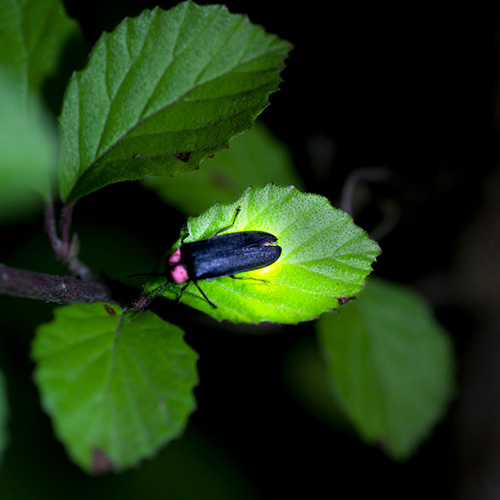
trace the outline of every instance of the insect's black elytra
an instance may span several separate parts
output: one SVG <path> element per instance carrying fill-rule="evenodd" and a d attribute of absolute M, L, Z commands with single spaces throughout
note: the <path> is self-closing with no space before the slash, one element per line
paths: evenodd
<path fill-rule="evenodd" d="M 180 301 L 183 293 L 192 281 L 205 299 L 213 308 L 217 308 L 206 295 L 198 284 L 198 280 L 213 279 L 228 276 L 239 279 L 235 274 L 260 269 L 269 266 L 278 260 L 282 251 L 281 247 L 276 244 L 277 237 L 269 233 L 261 231 L 244 231 L 222 234 L 234 225 L 241 208 L 238 207 L 231 224 L 217 231 L 213 237 L 195 242 L 183 243 L 188 235 L 183 238 L 181 245 L 170 255 L 165 264 L 163 273 L 148 273 L 144 275 L 153 276 L 165 276 L 168 280 L 165 284 L 160 286 L 156 293 L 148 302 L 149 304 L 170 282 L 179 283 L 186 283 L 177 300 Z"/>

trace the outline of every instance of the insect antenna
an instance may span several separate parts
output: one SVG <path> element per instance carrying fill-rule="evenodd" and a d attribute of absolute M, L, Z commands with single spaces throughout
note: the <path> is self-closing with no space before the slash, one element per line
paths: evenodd
<path fill-rule="evenodd" d="M 128 277 L 147 276 L 154 277 L 164 277 L 167 275 L 164 273 L 159 273 L 161 272 L 153 273 L 149 272 L 151 273 L 142 273 L 126 275 L 124 276 Z"/>

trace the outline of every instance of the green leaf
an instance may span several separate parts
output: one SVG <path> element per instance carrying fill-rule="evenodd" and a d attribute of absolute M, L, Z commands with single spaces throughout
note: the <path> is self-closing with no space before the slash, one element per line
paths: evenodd
<path fill-rule="evenodd" d="M 268 95 L 277 89 L 280 79 L 279 74 L 291 45 L 249 23 L 245 16 L 231 15 L 223 5 L 199 6 L 191 2 L 185 2 L 168 11 L 157 8 L 144 12 L 136 18 L 124 20 L 112 33 L 103 35 L 96 44 L 87 67 L 72 77 L 67 92 L 60 121 L 62 136 L 62 150 L 60 158 L 60 191 L 63 199 L 72 201 L 114 182 L 141 179 L 148 175 L 170 175 L 196 168 L 201 160 L 226 147 L 231 138 L 250 127 L 256 117 L 268 104 Z"/>
<path fill-rule="evenodd" d="M 0 11 L 0 206 L 0 223 L 8 222 L 41 206 L 40 192 L 46 196 L 55 168 L 57 143 L 58 139 L 50 114 L 42 106 L 42 94 L 48 94 L 54 86 L 54 79 L 59 70 L 64 51 L 68 42 L 79 35 L 79 29 L 76 23 L 66 16 L 62 2 L 58 0 L 2 0 Z"/>
<path fill-rule="evenodd" d="M 182 302 L 202 311 L 219 320 L 229 320 L 236 323 L 258 323 L 264 321 L 295 324 L 299 322 L 314 319 L 327 310 L 338 307 L 344 298 L 353 296 L 364 287 L 365 278 L 371 271 L 371 265 L 380 251 L 379 246 L 367 236 L 363 230 L 355 225 L 348 214 L 331 206 L 327 199 L 321 196 L 302 193 L 292 186 L 275 186 L 270 184 L 262 188 L 249 188 L 233 203 L 226 205 L 216 204 L 200 216 L 188 219 L 186 243 L 213 237 L 217 231 L 231 224 L 239 205 L 242 209 L 230 232 L 260 230 L 276 235 L 283 254 L 273 265 L 259 270 L 240 274 L 241 277 L 267 280 L 221 278 L 201 281 L 200 286 L 213 303 L 217 305 L 217 310 L 211 307 L 193 284 L 189 285 L 182 296 Z M 173 299 L 177 298 L 183 285 L 172 285 L 164 289 L 162 295 Z M 152 291 L 164 282 L 165 278 L 156 278 L 148 282 L 146 289 Z M 169 253 L 180 246 L 184 231 Z"/>
<path fill-rule="evenodd" d="M 6 391 L 6 387 L 3 374 L 4 373 L 0 372 L 0 462 L 8 443 L 7 422 L 9 416 L 7 396 Z"/>
<path fill-rule="evenodd" d="M 366 289 L 357 300 L 344 306 L 339 315 L 324 315 L 317 324 L 321 349 L 328 365 L 331 387 L 340 400 L 362 438 L 367 442 L 382 446 L 387 454 L 398 461 L 407 458 L 430 432 L 433 427 L 442 417 L 453 393 L 453 349 L 448 334 L 433 316 L 429 308 L 419 295 L 404 286 L 385 281 L 371 279 Z"/>
<path fill-rule="evenodd" d="M 57 135 L 50 118 L 35 97 L 30 98 L 31 103 L 28 109 L 24 105 L 25 99 L 24 90 L 18 86 L 17 82 L 0 70 L 0 215 L 0 223 L 9 222 L 18 217 L 41 207 L 42 198 L 39 193 L 46 194 L 53 174 L 56 159 Z"/>
<path fill-rule="evenodd" d="M 262 186 L 271 181 L 277 184 L 294 185 L 300 189 L 302 182 L 295 169 L 291 155 L 287 147 L 276 138 L 262 122 L 258 121 L 255 128 L 250 129 L 232 141 L 229 148 L 216 154 L 214 158 L 207 159 L 200 170 L 192 171 L 172 178 L 164 177 L 151 177 L 145 180 L 145 185 L 157 193 L 162 199 L 171 204 L 183 212 L 191 215 L 199 213 L 213 204 L 214 200 L 224 203 L 230 202 L 248 186 Z"/>
<path fill-rule="evenodd" d="M 331 397 L 331 390 L 325 362 L 320 353 L 314 338 L 308 336 L 297 339 L 291 345 L 284 360 L 284 379 L 290 392 L 301 406 L 323 422 L 345 432 L 349 432 L 351 427 L 344 412 L 340 409 L 336 400 Z"/>
<path fill-rule="evenodd" d="M 77 23 L 66 15 L 63 4 L 60 0 L 2 0 L 0 11 L 0 63 L 17 83 L 21 96 L 20 103 L 27 107 L 31 98 L 38 99 L 48 80 L 54 78 L 59 70 L 61 59 L 67 43 L 72 39 L 78 37 L 80 33 Z"/>
<path fill-rule="evenodd" d="M 183 340 L 183 333 L 179 328 L 164 321 L 152 313 L 123 313 L 119 307 L 109 304 L 98 303 L 94 304 L 77 304 L 56 309 L 54 322 L 39 326 L 33 348 L 33 356 L 37 364 L 35 376 L 46 411 L 52 416 L 56 432 L 65 445 L 74 461 L 87 470 L 97 471 L 109 468 L 119 470 L 131 466 L 152 455 L 163 445 L 181 434 L 189 416 L 195 407 L 193 388 L 197 382 L 196 360 L 197 356 Z"/>

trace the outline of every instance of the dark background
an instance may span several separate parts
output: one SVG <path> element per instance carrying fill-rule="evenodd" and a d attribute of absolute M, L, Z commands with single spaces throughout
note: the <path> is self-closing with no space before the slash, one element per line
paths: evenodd
<path fill-rule="evenodd" d="M 199 408 L 190 420 L 186 437 L 163 450 L 158 458 L 120 476 L 89 478 L 68 462 L 62 446 L 53 438 L 49 421 L 40 411 L 36 393 L 28 374 L 32 368 L 26 356 L 33 326 L 51 317 L 51 306 L 1 298 L 5 305 L 23 316 L 0 345 L 2 366 L 17 385 L 9 385 L 12 413 L 12 442 L 0 474 L 0 498 L 40 498 L 40 490 L 49 498 L 151 495 L 157 498 L 236 498 L 283 498 L 294 493 L 308 498 L 381 495 L 385 498 L 500 499 L 500 342 L 500 291 L 500 174 L 498 158 L 498 12 L 456 6 L 452 8 L 392 7 L 310 1 L 294 7 L 288 2 L 226 2 L 231 12 L 248 14 L 250 20 L 294 44 L 280 88 L 261 117 L 290 148 L 309 191 L 320 193 L 337 203 L 348 174 L 363 167 L 386 167 L 391 175 L 382 182 L 370 184 L 356 204 L 357 222 L 370 232 L 383 220 L 395 221 L 393 229 L 380 240 L 383 253 L 374 269 L 379 276 L 409 284 L 424 294 L 454 338 L 457 355 L 458 394 L 445 421 L 435 429 L 413 458 L 403 464 L 394 463 L 374 447 L 364 446 L 353 433 L 344 432 L 317 419 L 293 398 L 284 375 L 288 353 L 299 340 L 314 341 L 312 324 L 266 330 L 264 336 L 251 329 L 236 333 L 190 313 L 189 324 L 178 309 L 170 309 L 187 332 L 187 340 L 198 352 L 201 383 L 196 392 Z M 176 237 L 185 218 L 171 211 L 136 184 L 128 183 L 109 187 L 82 200 L 76 208 L 74 224 L 82 239 L 82 256 L 103 266 L 111 251 L 105 236 L 112 234 L 120 259 L 138 255 L 155 260 Z M 133 1 L 66 1 L 69 15 L 79 20 L 90 47 L 104 30 L 110 31 L 126 16 L 132 17 L 157 3 Z M 6 263 L 47 272 L 63 272 L 52 265 L 41 218 L 25 222 L 20 233 L 12 228 L 4 248 Z M 130 233 L 140 249 L 130 249 L 130 237 Z M 173 3 L 158 3 L 168 9 Z"/>

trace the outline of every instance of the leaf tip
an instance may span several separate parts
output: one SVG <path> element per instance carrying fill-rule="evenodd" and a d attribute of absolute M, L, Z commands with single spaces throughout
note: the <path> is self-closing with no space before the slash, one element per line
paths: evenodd
<path fill-rule="evenodd" d="M 353 300 L 355 300 L 358 298 L 355 296 L 352 296 L 348 297 L 337 297 L 339 307 L 340 306 L 342 306 L 349 302 Z"/>
<path fill-rule="evenodd" d="M 99 449 L 94 449 L 92 456 L 92 463 L 91 470 L 93 474 L 99 475 L 108 473 L 114 470 L 114 466 L 113 462 L 107 454 L 103 450 Z"/>

